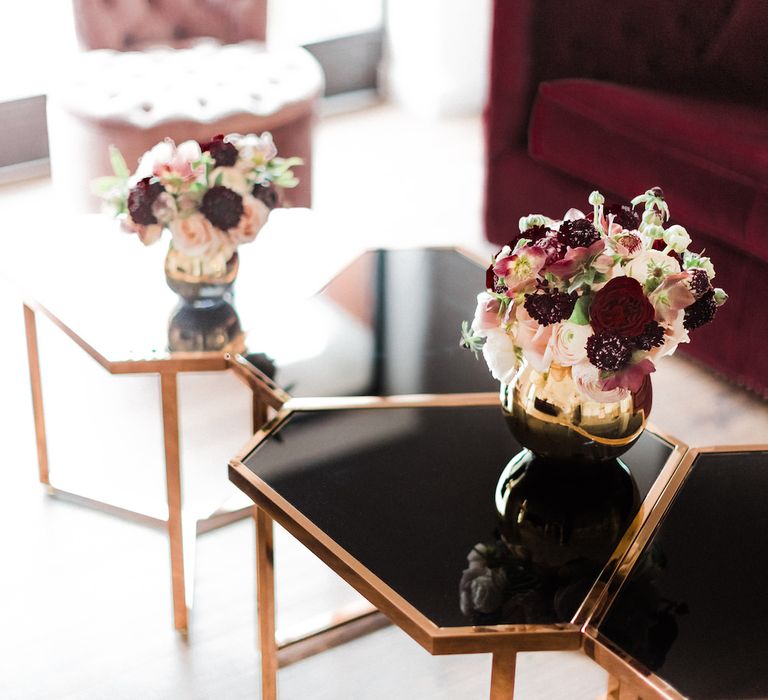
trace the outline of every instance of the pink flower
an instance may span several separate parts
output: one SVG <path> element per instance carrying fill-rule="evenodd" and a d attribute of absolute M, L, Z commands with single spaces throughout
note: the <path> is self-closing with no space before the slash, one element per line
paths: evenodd
<path fill-rule="evenodd" d="M 205 166 L 200 162 L 201 152 L 199 144 L 192 140 L 181 143 L 177 147 L 173 139 L 166 139 L 156 145 L 141 158 L 136 175 L 143 174 L 147 171 L 158 178 L 167 191 L 176 194 L 186 189 L 194 182 L 204 179 L 205 173 Z"/>
<path fill-rule="evenodd" d="M 210 258 L 222 247 L 223 239 L 222 233 L 212 225 L 204 215 L 198 212 L 186 218 L 174 220 L 169 226 L 172 234 L 174 247 L 188 257 L 197 257 Z"/>
<path fill-rule="evenodd" d="M 515 253 L 497 260 L 493 269 L 496 276 L 503 279 L 508 290 L 513 294 L 533 284 L 539 272 L 546 262 L 547 255 L 545 251 L 537 247 L 525 246 Z"/>
<path fill-rule="evenodd" d="M 472 327 L 473 331 L 480 336 L 487 336 L 489 332 L 500 327 L 500 321 L 499 314 L 501 305 L 499 301 L 486 292 L 481 292 L 477 297 L 477 305 Z"/>
<path fill-rule="evenodd" d="M 613 260 L 608 256 L 601 255 L 605 249 L 605 243 L 602 238 L 588 247 L 579 247 L 569 249 L 562 260 L 556 262 L 547 267 L 547 271 L 562 279 L 568 278 L 572 276 L 580 269 L 587 266 L 591 261 L 594 266 L 599 267 L 598 271 L 603 271 L 607 272 L 613 265 Z"/>
<path fill-rule="evenodd" d="M 657 319 L 663 322 L 669 322 L 676 319 L 679 311 L 694 303 L 695 297 L 688 284 L 690 276 L 688 272 L 681 272 L 668 275 L 659 287 L 649 296 L 649 300 L 654 306 Z"/>
<path fill-rule="evenodd" d="M 619 387 L 625 388 L 632 392 L 637 392 L 643 384 L 647 375 L 656 371 L 653 363 L 648 359 L 644 359 L 639 362 L 628 365 L 603 381 L 603 391 L 611 391 Z"/>
<path fill-rule="evenodd" d="M 625 258 L 633 258 L 643 251 L 642 239 L 638 233 L 621 229 L 619 225 L 613 224 L 620 229 L 609 236 L 613 247 L 617 254 Z"/>
<path fill-rule="evenodd" d="M 270 213 L 269 208 L 260 200 L 247 193 L 243 198 L 243 212 L 238 223 L 235 227 L 228 230 L 228 233 L 234 245 L 238 245 L 254 241 L 259 232 L 266 223 Z"/>
<path fill-rule="evenodd" d="M 145 246 L 152 245 L 160 239 L 164 228 L 162 224 L 155 224 L 143 225 L 135 223 L 131 218 L 129 214 L 121 221 L 121 227 L 127 232 L 136 234 Z"/>
<path fill-rule="evenodd" d="M 664 357 L 673 354 L 680 343 L 687 343 L 691 341 L 689 335 L 684 325 L 684 310 L 679 310 L 671 317 L 666 320 L 661 322 L 665 333 L 663 345 L 657 348 L 652 348 L 649 352 L 649 357 L 655 359 Z"/>
<path fill-rule="evenodd" d="M 553 325 L 542 326 L 530 316 L 523 306 L 519 306 L 516 314 L 517 322 L 515 336 L 515 342 L 523 351 L 525 358 L 534 369 L 540 372 L 547 371 L 552 361 L 552 350 L 550 346 L 550 341 L 553 329 Z"/>

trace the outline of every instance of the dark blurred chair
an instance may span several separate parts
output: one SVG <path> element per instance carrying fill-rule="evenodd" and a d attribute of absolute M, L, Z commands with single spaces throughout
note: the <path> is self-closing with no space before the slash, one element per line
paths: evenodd
<path fill-rule="evenodd" d="M 302 48 L 271 50 L 264 46 L 267 0 L 74 0 L 75 24 L 79 42 L 85 50 L 77 55 L 65 79 L 57 84 L 48 99 L 48 115 L 51 164 L 54 183 L 72 209 L 82 211 L 96 210 L 98 203 L 90 190 L 91 179 L 111 172 L 108 156 L 108 144 L 118 145 L 132 170 L 146 150 L 166 136 L 180 142 L 189 139 L 206 141 L 218 133 L 271 131 L 281 155 L 303 157 L 305 165 L 296 169 L 302 184 L 287 193 L 287 205 L 310 206 L 311 198 L 312 132 L 317 102 L 323 90 L 323 73 L 317 61 Z"/>
<path fill-rule="evenodd" d="M 540 212 L 557 217 L 573 206 L 586 208 L 589 192 L 596 187 L 612 198 L 627 199 L 657 184 L 665 191 L 674 219 L 690 229 L 697 250 L 705 248 L 717 267 L 717 281 L 732 297 L 718 313 L 718 321 L 697 331 L 696 342 L 679 348 L 768 397 L 768 364 L 760 358 L 768 344 L 768 304 L 755 302 L 768 297 L 768 75 L 768 4 L 759 0 L 712 0 L 704 7 L 699 0 L 579 0 L 495 0 L 491 63 L 490 97 L 486 114 L 487 176 L 485 198 L 486 235 L 493 243 L 507 243 L 521 215 Z"/>

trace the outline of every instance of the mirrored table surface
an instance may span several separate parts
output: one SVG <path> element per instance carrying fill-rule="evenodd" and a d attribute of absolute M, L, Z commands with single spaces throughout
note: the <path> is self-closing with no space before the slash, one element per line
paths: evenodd
<path fill-rule="evenodd" d="M 686 477 L 657 527 L 648 538 L 619 591 L 593 631 L 600 643 L 625 662 L 625 671 L 634 674 L 639 687 L 657 689 L 659 697 L 683 697 L 707 699 L 768 698 L 768 666 L 764 663 L 768 644 L 768 602 L 765 591 L 768 580 L 768 510 L 764 501 L 768 485 L 768 449 L 734 448 L 730 451 L 692 451 L 682 465 Z"/>
<path fill-rule="evenodd" d="M 603 464 L 599 472 L 566 474 L 547 465 L 520 476 L 518 506 L 514 518 L 500 519 L 495 507 L 495 490 L 503 467 L 521 449 L 510 434 L 498 405 L 434 406 L 330 410 L 286 410 L 273 421 L 239 465 L 233 462 L 229 475 L 261 507 L 331 565 L 348 571 L 350 562 L 361 577 L 346 578 L 364 594 L 370 582 L 386 600 L 384 612 L 409 616 L 417 627 L 450 629 L 473 637 L 482 628 L 497 625 L 524 632 L 548 625 L 565 629 L 585 601 L 641 507 L 645 513 L 662 474 L 668 475 L 679 457 L 674 444 L 648 430 L 622 460 L 624 464 Z"/>

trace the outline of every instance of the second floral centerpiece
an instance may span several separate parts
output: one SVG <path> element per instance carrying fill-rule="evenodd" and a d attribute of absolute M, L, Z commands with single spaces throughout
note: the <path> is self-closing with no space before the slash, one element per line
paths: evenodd
<path fill-rule="evenodd" d="M 95 189 L 128 231 L 135 232 L 145 246 L 157 242 L 165 230 L 169 230 L 171 240 L 165 267 L 168 283 L 186 302 L 203 305 L 215 303 L 232 284 L 238 269 L 237 246 L 253 241 L 266 222 L 271 210 L 280 204 L 280 190 L 299 184 L 291 169 L 302 162 L 299 158 L 279 158 L 270 133 L 239 135 L 218 135 L 208 142 L 186 141 L 177 145 L 170 138 L 158 143 L 140 159 L 137 170 L 132 175 L 120 152 L 113 147 L 110 153 L 114 175 L 96 180 Z"/>
<path fill-rule="evenodd" d="M 689 342 L 689 333 L 710 322 L 728 296 L 712 284 L 716 270 L 707 256 L 690 251 L 691 238 L 681 225 L 667 225 L 670 211 L 660 188 L 653 188 L 624 205 L 608 205 L 599 191 L 590 195 L 591 212 L 570 209 L 560 221 L 536 214 L 521 218 L 518 232 L 493 259 L 486 276 L 486 290 L 479 295 L 474 321 L 463 325 L 463 345 L 483 355 L 494 377 L 501 382 L 503 407 L 516 437 L 536 454 L 552 457 L 614 458 L 630 447 L 641 433 L 651 407 L 650 375 L 659 359 L 674 352 L 679 344 Z"/>

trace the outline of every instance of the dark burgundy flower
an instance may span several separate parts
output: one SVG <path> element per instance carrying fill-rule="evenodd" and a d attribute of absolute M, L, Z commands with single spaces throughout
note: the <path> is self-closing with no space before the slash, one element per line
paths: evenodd
<path fill-rule="evenodd" d="M 655 320 L 648 323 L 642 333 L 631 340 L 637 349 L 648 351 L 655 347 L 661 347 L 664 342 L 664 328 Z"/>
<path fill-rule="evenodd" d="M 609 331 L 603 331 L 590 336 L 587 340 L 587 355 L 591 363 L 600 369 L 608 371 L 618 371 L 629 362 L 632 352 L 632 346 L 629 339 L 617 333 Z"/>
<path fill-rule="evenodd" d="M 236 163 L 238 156 L 237 148 L 233 144 L 224 141 L 224 135 L 218 134 L 209 142 L 200 144 L 201 150 L 209 152 L 213 159 L 216 167 L 227 166 L 232 166 Z"/>
<path fill-rule="evenodd" d="M 700 299 L 705 293 L 711 289 L 710 281 L 706 271 L 700 268 L 695 268 L 687 270 L 689 274 L 688 287 L 696 298 L 696 299 Z"/>
<path fill-rule="evenodd" d="M 646 418 L 649 415 L 652 407 L 652 402 L 653 396 L 651 379 L 649 374 L 646 374 L 643 379 L 639 389 L 632 391 L 633 402 L 635 411 L 643 411 Z"/>
<path fill-rule="evenodd" d="M 639 282 L 632 277 L 621 276 L 612 279 L 594 295 L 590 308 L 590 321 L 595 332 L 610 331 L 626 337 L 636 337 L 643 333 L 648 323 L 654 320 L 655 312 L 653 307 L 646 297 Z"/>
<path fill-rule="evenodd" d="M 630 231 L 638 229 L 641 222 L 641 217 L 639 213 L 633 209 L 631 205 L 627 204 L 610 203 L 604 205 L 604 215 L 607 219 L 610 215 L 614 215 L 614 222 L 622 226 L 622 228 Z"/>
<path fill-rule="evenodd" d="M 243 201 L 240 195 L 227 187 L 218 185 L 213 187 L 206 192 L 201 203 L 200 210 L 213 225 L 222 230 L 227 230 L 236 226 L 244 212 Z"/>
<path fill-rule="evenodd" d="M 591 222 L 586 219 L 577 219 L 562 222 L 557 236 L 561 243 L 572 248 L 588 247 L 600 239 L 600 235 Z"/>
<path fill-rule="evenodd" d="M 704 294 L 701 298 L 685 309 L 684 322 L 684 327 L 689 331 L 694 330 L 708 323 L 714 318 L 717 308 L 714 297 L 714 290 L 710 290 Z"/>
<path fill-rule="evenodd" d="M 147 177 L 138 182 L 129 192 L 127 204 L 129 213 L 133 222 L 140 225 L 148 225 L 157 224 L 158 222 L 152 211 L 152 206 L 159 195 L 165 191 L 164 188 L 160 182 L 150 182 L 151 178 Z"/>
<path fill-rule="evenodd" d="M 256 183 L 252 189 L 252 195 L 263 202 L 270 210 L 278 206 L 279 198 L 275 187 L 267 185 L 263 185 Z"/>
<path fill-rule="evenodd" d="M 524 306 L 530 316 L 542 325 L 546 326 L 569 318 L 573 312 L 574 307 L 578 297 L 577 293 L 573 292 L 569 294 L 555 289 L 544 289 L 535 293 L 525 295 Z"/>
<path fill-rule="evenodd" d="M 560 260 L 565 256 L 566 250 L 566 246 L 560 242 L 556 236 L 552 235 L 541 238 L 534 243 L 532 246 L 540 248 L 546 252 L 547 256 L 545 266 L 549 265 Z"/>

